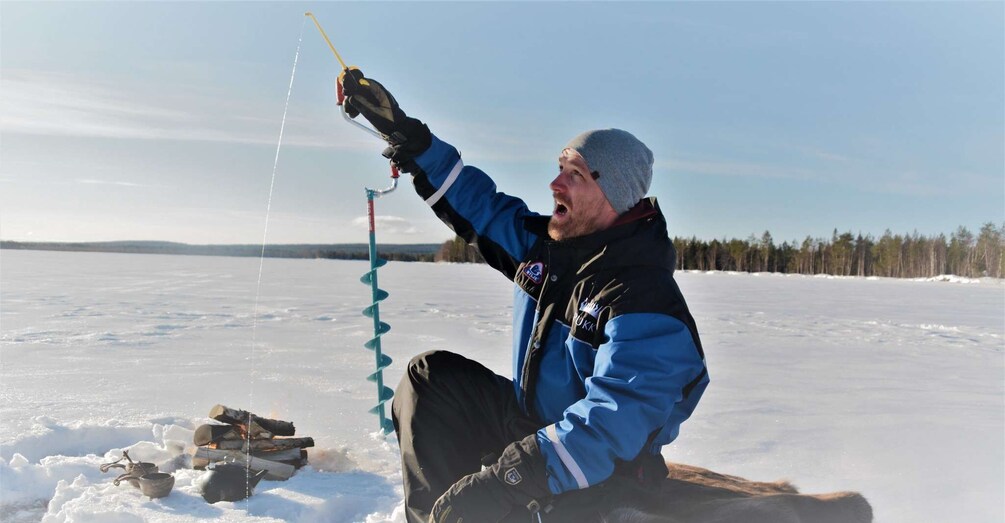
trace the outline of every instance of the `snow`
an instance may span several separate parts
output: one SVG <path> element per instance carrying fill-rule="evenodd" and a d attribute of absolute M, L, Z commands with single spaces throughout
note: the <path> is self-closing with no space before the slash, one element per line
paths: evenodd
<path fill-rule="evenodd" d="M 403 522 L 399 464 L 395 439 L 376 435 L 377 421 L 366 410 L 373 405 L 372 354 L 361 346 L 371 335 L 371 320 L 359 314 L 369 301 L 369 288 L 358 281 L 368 262 L 266 259 L 259 289 L 258 259 L 114 254 L 5 251 L 0 252 L 0 520 L 7 522 L 183 522 L 209 519 L 228 522 Z M 760 480 L 789 479 L 806 492 L 859 490 L 872 502 L 878 522 L 995 522 L 1005 521 L 1005 290 L 1001 281 L 941 277 L 930 281 L 684 272 L 677 276 L 703 336 L 712 384 L 678 441 L 663 450 L 669 459 Z M 391 263 L 379 271 L 380 286 L 391 293 L 380 314 L 393 328 L 384 338 L 385 352 L 395 359 L 384 380 L 393 387 L 411 356 L 429 349 L 449 349 L 479 360 L 498 373 L 509 375 L 511 284 L 484 265 Z M 308 465 L 287 482 L 262 481 L 246 502 L 207 504 L 196 490 L 202 472 L 189 469 L 192 432 L 216 402 L 295 422 L 298 434 L 315 438 Z M 176 475 L 176 487 L 169 497 L 151 501 L 126 484 L 118 488 L 97 466 L 119 457 L 123 449 Z"/>

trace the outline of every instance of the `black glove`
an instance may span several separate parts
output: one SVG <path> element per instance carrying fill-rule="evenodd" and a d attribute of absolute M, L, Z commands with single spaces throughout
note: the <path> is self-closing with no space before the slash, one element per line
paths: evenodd
<path fill-rule="evenodd" d="M 540 453 L 535 433 L 525 438 L 509 445 L 495 464 L 477 473 L 471 474 L 459 480 L 436 501 L 431 512 L 430 523 L 498 523 L 517 507 L 533 512 L 538 512 L 551 496 L 547 483 L 545 460 Z"/>
<path fill-rule="evenodd" d="M 353 118 L 361 114 L 388 142 L 390 146 L 383 154 L 397 163 L 402 163 L 424 152 L 431 144 L 431 133 L 421 121 L 409 117 L 403 112 L 394 98 L 378 81 L 365 77 L 360 69 L 352 68 L 342 72 L 338 79 L 347 98 L 344 105 L 347 114 Z"/>

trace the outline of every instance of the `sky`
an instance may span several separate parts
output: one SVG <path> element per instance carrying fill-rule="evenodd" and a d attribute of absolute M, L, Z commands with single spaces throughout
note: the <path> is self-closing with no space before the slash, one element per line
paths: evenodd
<path fill-rule="evenodd" d="M 365 243 L 365 186 L 384 187 L 389 181 L 382 143 L 343 121 L 335 104 L 334 81 L 340 66 L 304 11 L 313 11 L 342 56 L 388 87 L 404 109 L 462 152 L 465 163 L 489 172 L 501 191 L 523 198 L 534 211 L 551 212 L 549 183 L 557 172 L 557 155 L 572 137 L 587 129 L 617 127 L 631 131 L 653 150 L 656 160 L 651 190 L 667 216 L 672 237 L 743 238 L 769 231 L 777 242 L 830 236 L 834 229 L 878 236 L 884 232 L 936 234 L 1005 221 L 1005 3 L 811 3 L 709 2 L 705 3 L 157 2 L 4 2 L 0 2 L 0 239 L 23 241 L 165 240 L 192 243 Z M 399 190 L 377 201 L 377 241 L 389 243 L 441 242 L 453 236 L 414 193 L 406 176 Z"/>

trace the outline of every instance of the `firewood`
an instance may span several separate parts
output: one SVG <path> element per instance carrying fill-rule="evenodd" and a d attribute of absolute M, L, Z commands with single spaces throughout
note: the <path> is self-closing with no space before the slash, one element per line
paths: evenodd
<path fill-rule="evenodd" d="M 272 438 L 276 435 L 266 430 L 253 420 L 251 424 L 245 432 L 245 437 L 250 431 L 250 439 L 267 439 Z M 291 434 L 286 434 L 283 436 L 292 436 L 294 430 L 291 423 Z M 243 429 L 243 425 L 239 426 Z"/>
<path fill-rule="evenodd" d="M 233 462 L 229 459 L 225 460 L 210 460 L 203 458 L 192 457 L 192 468 L 196 470 L 204 470 L 212 463 L 221 461 L 226 462 Z M 277 463 L 292 466 L 296 471 L 308 464 L 308 461 L 298 458 L 293 460 L 284 460 L 274 461 Z M 269 476 L 267 472 L 267 478 L 273 480 L 282 480 L 280 478 Z"/>
<path fill-rule="evenodd" d="M 286 438 L 276 439 L 254 440 L 250 440 L 250 447 L 252 451 L 281 450 L 314 447 L 314 440 L 310 437 L 301 437 L 299 438 Z M 235 450 L 248 451 L 248 441 L 244 440 L 221 440 L 215 443 L 217 448 L 223 450 Z"/>
<path fill-rule="evenodd" d="M 223 425 L 203 424 L 196 429 L 193 438 L 193 442 L 198 446 L 208 445 L 223 440 L 239 441 L 247 439 L 247 434 L 243 431 L 243 427 L 228 425 Z M 255 440 L 260 439 L 269 439 L 274 436 L 270 433 L 259 430 L 255 432 L 251 435 L 251 439 Z"/>
<path fill-rule="evenodd" d="M 295 471 L 295 467 L 291 465 L 253 456 L 249 456 L 237 451 L 210 449 L 200 446 L 193 457 L 193 468 L 205 468 L 209 463 L 222 461 L 233 462 L 243 465 L 247 464 L 252 470 L 257 471 L 263 470 L 268 471 L 264 479 L 275 480 L 285 480 L 290 478 Z"/>
<path fill-rule="evenodd" d="M 245 433 L 249 432 L 254 433 L 256 423 L 260 429 L 278 436 L 293 436 L 295 433 L 295 428 L 293 422 L 264 418 L 240 409 L 234 409 L 218 404 L 212 408 L 209 414 L 210 418 L 233 425 L 241 426 Z"/>
<path fill-rule="evenodd" d="M 271 461 L 281 462 L 298 460 L 305 457 L 306 451 L 299 449 L 287 449 L 289 450 L 269 451 L 252 451 L 251 456 Z M 209 450 L 219 450 L 219 453 L 213 453 L 216 455 L 233 457 L 237 459 L 243 460 L 246 453 L 241 451 L 233 450 L 223 450 L 204 447 L 199 447 Z"/>
<path fill-rule="evenodd" d="M 281 459 L 271 456 L 274 454 L 278 455 L 281 453 L 295 452 L 296 448 L 284 451 L 265 452 L 258 454 L 252 454 L 262 458 L 287 464 L 299 469 L 308 464 L 307 451 L 301 449 L 299 455 L 295 455 Z"/>

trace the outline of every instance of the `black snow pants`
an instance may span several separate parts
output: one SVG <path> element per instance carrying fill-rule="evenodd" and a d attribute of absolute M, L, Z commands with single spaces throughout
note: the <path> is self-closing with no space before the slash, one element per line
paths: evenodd
<path fill-rule="evenodd" d="M 485 459 L 494 462 L 507 445 L 541 429 L 544 424 L 524 414 L 518 406 L 512 381 L 496 374 L 477 362 L 447 351 L 433 351 L 421 354 L 412 359 L 397 389 L 392 405 L 392 415 L 401 453 L 406 517 L 408 523 L 427 523 L 434 502 L 461 477 L 479 471 Z M 635 462 L 619 467 L 612 478 L 597 486 L 562 494 L 551 500 L 549 510 L 538 513 L 543 523 L 588 523 L 601 521 L 601 515 L 619 507 L 643 508 L 653 496 L 653 490 L 636 479 L 641 473 L 640 465 Z M 515 508 L 504 523 L 529 523 L 533 517 L 525 508 Z M 644 467 L 666 477 L 666 469 L 661 459 L 650 457 Z"/>

